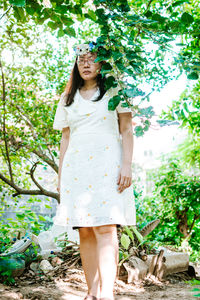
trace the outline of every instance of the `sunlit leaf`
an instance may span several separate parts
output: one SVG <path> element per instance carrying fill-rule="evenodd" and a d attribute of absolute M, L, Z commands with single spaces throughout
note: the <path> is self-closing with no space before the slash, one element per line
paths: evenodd
<path fill-rule="evenodd" d="M 9 3 L 12 5 L 16 6 L 21 7 L 25 6 L 26 2 L 25 0 L 9 0 Z"/>

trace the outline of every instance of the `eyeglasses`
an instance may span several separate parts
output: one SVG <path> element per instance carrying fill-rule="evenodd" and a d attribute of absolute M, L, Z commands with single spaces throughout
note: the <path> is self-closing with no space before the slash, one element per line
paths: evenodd
<path fill-rule="evenodd" d="M 95 63 L 95 59 L 97 58 L 90 57 L 86 59 L 79 57 L 77 59 L 77 63 L 80 65 L 84 65 L 84 64 L 86 60 L 89 65 L 90 65 Z"/>

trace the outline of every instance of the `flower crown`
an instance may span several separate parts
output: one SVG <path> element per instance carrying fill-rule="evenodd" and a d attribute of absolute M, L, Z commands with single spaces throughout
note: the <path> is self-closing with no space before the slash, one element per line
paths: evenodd
<path fill-rule="evenodd" d="M 89 52 L 90 52 L 95 48 L 95 44 L 92 42 L 88 43 L 90 44 L 80 44 L 75 47 L 74 48 L 75 53 L 78 57 L 78 55 L 87 54 Z"/>

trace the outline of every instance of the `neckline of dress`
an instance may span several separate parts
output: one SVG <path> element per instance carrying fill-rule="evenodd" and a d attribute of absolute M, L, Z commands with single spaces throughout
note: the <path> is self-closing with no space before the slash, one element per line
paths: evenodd
<path fill-rule="evenodd" d="M 98 88 L 91 98 L 89 100 L 84 98 L 85 97 L 82 97 L 81 93 L 80 95 L 80 91 L 78 88 L 79 98 L 82 98 L 84 101 L 89 102 L 93 102 L 93 100 L 92 100 L 97 93 L 99 92 L 99 88 Z"/>

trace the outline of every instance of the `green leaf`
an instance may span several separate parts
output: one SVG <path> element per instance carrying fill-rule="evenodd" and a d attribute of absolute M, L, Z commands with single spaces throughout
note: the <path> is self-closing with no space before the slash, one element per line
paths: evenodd
<path fill-rule="evenodd" d="M 194 20 L 193 16 L 188 13 L 184 12 L 181 17 L 182 22 L 186 24 L 190 24 L 193 23 Z"/>
<path fill-rule="evenodd" d="M 119 250 L 119 260 L 120 262 L 123 257 L 123 252 Z"/>
<path fill-rule="evenodd" d="M 57 23 L 50 21 L 46 24 L 50 27 L 50 28 L 54 30 L 57 29 L 58 25 L 57 27 Z"/>
<path fill-rule="evenodd" d="M 198 73 L 194 72 L 191 72 L 187 77 L 188 79 L 193 80 L 197 80 L 199 77 Z"/>
<path fill-rule="evenodd" d="M 118 69 L 122 72 L 124 72 L 126 68 L 122 62 L 120 61 L 116 61 L 115 63 Z"/>
<path fill-rule="evenodd" d="M 52 153 L 56 158 L 58 155 L 58 153 L 54 150 L 53 149 Z"/>
<path fill-rule="evenodd" d="M 63 16 L 61 16 L 61 20 L 62 20 L 64 25 L 69 26 L 73 25 L 74 23 L 74 21 L 70 18 Z"/>
<path fill-rule="evenodd" d="M 174 7 L 182 5 L 184 3 L 189 3 L 189 1 L 187 0 L 179 0 L 181 1 L 177 1 L 171 5 L 173 6 L 171 7 Z"/>
<path fill-rule="evenodd" d="M 36 19 L 35 22 L 40 25 L 42 25 L 44 23 L 45 19 L 46 18 L 38 18 L 40 19 Z"/>
<path fill-rule="evenodd" d="M 145 239 L 144 238 L 139 232 L 135 226 L 131 226 L 131 228 L 136 236 L 139 242 L 139 243 L 143 243 Z"/>
<path fill-rule="evenodd" d="M 62 28 L 61 28 L 58 30 L 57 37 L 61 37 L 65 35 L 65 34 Z M 55 152 L 55 151 L 54 150 L 54 152 Z"/>
<path fill-rule="evenodd" d="M 156 114 L 155 113 L 153 110 L 153 107 L 152 106 L 148 106 L 150 107 L 144 108 L 139 109 L 140 114 L 139 112 L 139 114 L 140 116 L 151 117 Z"/>
<path fill-rule="evenodd" d="M 160 126 L 161 127 L 168 125 L 168 126 L 175 125 L 179 125 L 181 124 L 177 121 L 169 120 L 162 119 L 164 120 L 156 120 L 156 121 Z"/>
<path fill-rule="evenodd" d="M 136 126 L 134 129 L 135 133 L 137 137 L 144 135 L 144 132 L 142 126 Z"/>
<path fill-rule="evenodd" d="M 186 102 L 183 103 L 184 109 L 187 110 L 185 111 L 189 113 L 189 110 Z"/>
<path fill-rule="evenodd" d="M 30 15 L 34 15 L 35 10 L 34 9 L 33 7 L 27 6 L 26 7 L 26 12 Z"/>
<path fill-rule="evenodd" d="M 157 21 L 161 24 L 165 22 L 166 18 L 165 18 L 160 15 L 156 13 L 156 15 L 155 13 L 152 17 L 153 20 Z"/>
<path fill-rule="evenodd" d="M 24 12 L 24 9 L 21 7 L 16 7 L 12 8 L 14 9 L 14 15 L 18 21 L 23 22 L 23 24 L 26 20 Z"/>
<path fill-rule="evenodd" d="M 121 52 L 117 51 L 112 51 L 112 56 L 115 61 L 120 58 L 124 56 L 123 55 Z"/>
<path fill-rule="evenodd" d="M 20 214 L 21 213 L 16 213 L 17 218 L 21 220 L 23 220 L 25 218 L 25 214 L 24 213 Z"/>
<path fill-rule="evenodd" d="M 46 204 L 45 203 L 45 207 L 48 209 L 51 209 L 52 207 Z"/>
<path fill-rule="evenodd" d="M 134 237 L 133 234 L 130 229 L 126 226 L 125 225 L 125 230 L 128 235 L 131 239 L 133 241 L 134 241 Z"/>
<path fill-rule="evenodd" d="M 134 87 L 130 89 L 124 89 L 124 93 L 128 96 L 126 97 L 131 97 L 129 98 L 139 96 L 144 96 L 145 94 L 144 92 L 139 89 L 135 87 Z"/>
<path fill-rule="evenodd" d="M 115 110 L 115 109 L 120 102 L 121 101 L 121 97 L 118 95 L 116 95 L 110 99 L 108 103 L 108 110 Z"/>
<path fill-rule="evenodd" d="M 95 12 L 99 19 L 101 19 L 105 17 L 105 10 L 102 8 L 98 9 L 95 11 Z"/>
<path fill-rule="evenodd" d="M 80 0 L 80 4 L 83 5 L 89 1 L 90 0 Z"/>
<path fill-rule="evenodd" d="M 101 73 L 102 75 L 107 73 L 112 70 L 112 67 L 110 63 L 106 63 L 102 65 L 101 69 Z"/>
<path fill-rule="evenodd" d="M 186 281 L 186 283 L 188 283 L 192 285 L 200 285 L 200 280 L 193 279 L 189 281 Z"/>
<path fill-rule="evenodd" d="M 9 0 L 9 3 L 12 5 L 20 7 L 24 7 L 26 3 L 26 1 L 24 0 Z"/>
<path fill-rule="evenodd" d="M 96 22 L 97 18 L 97 17 L 94 11 L 90 9 L 89 9 L 87 13 L 86 15 L 85 13 L 85 17 L 89 18 L 90 19 L 95 22 Z"/>
<path fill-rule="evenodd" d="M 105 85 L 106 90 L 107 90 L 112 87 L 117 87 L 117 83 L 114 77 L 112 76 L 110 76 L 106 78 Z"/>
<path fill-rule="evenodd" d="M 46 220 L 42 215 L 38 215 L 39 220 L 42 221 L 46 221 Z"/>
<path fill-rule="evenodd" d="M 128 235 L 124 234 L 122 234 L 121 239 L 122 240 L 120 240 L 123 247 L 127 250 L 130 244 L 130 239 Z"/>
<path fill-rule="evenodd" d="M 66 27 L 63 31 L 64 31 L 64 33 L 70 36 L 75 37 L 76 37 L 76 33 L 74 29 L 75 28 L 70 27 Z"/>

